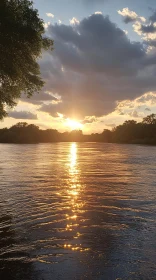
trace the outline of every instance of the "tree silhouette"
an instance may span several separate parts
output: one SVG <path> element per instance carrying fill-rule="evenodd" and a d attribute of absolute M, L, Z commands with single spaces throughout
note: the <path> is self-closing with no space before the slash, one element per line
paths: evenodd
<path fill-rule="evenodd" d="M 132 126 L 132 125 L 136 125 L 137 122 L 134 120 L 129 120 L 125 121 L 123 125 Z"/>
<path fill-rule="evenodd" d="M 41 54 L 42 49 L 52 49 L 53 41 L 43 36 L 44 32 L 44 22 L 39 18 L 38 11 L 34 9 L 31 1 L 27 0 L 0 0 L 0 119 L 7 115 L 5 108 L 6 104 L 10 107 L 16 106 L 16 101 L 20 96 L 23 91 L 29 98 L 34 92 L 39 92 L 40 89 L 44 84 L 40 76 L 40 71 L 39 66 L 36 60 Z"/>
<path fill-rule="evenodd" d="M 146 124 L 156 124 L 156 114 L 153 114 L 149 115 L 147 117 L 143 118 L 143 123 Z"/>
<path fill-rule="evenodd" d="M 20 122 L 14 125 L 8 129 L 6 128 L 0 129 L 0 143 L 37 143 L 60 142 L 95 142 L 116 143 L 145 144 L 156 145 L 156 126 L 155 117 L 156 115 L 152 114 L 143 119 L 143 122 L 138 123 L 133 120 L 126 120 L 123 124 L 116 127 L 111 130 L 106 129 L 101 133 L 93 133 L 90 135 L 84 135 L 81 130 L 74 130 L 70 132 L 65 132 L 61 133 L 54 129 L 41 130 L 39 127 L 33 124 L 29 124 L 25 122 Z"/>

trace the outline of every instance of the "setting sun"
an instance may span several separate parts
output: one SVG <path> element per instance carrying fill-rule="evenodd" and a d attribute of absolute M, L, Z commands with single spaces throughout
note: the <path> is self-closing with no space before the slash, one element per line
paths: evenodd
<path fill-rule="evenodd" d="M 73 130 L 82 129 L 83 125 L 79 122 L 74 120 L 68 119 L 66 121 L 66 125 L 72 129 Z"/>

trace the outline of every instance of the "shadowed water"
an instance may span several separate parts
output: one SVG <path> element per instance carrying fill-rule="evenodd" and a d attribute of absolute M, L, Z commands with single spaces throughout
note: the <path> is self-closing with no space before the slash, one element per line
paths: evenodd
<path fill-rule="evenodd" d="M 156 279 L 156 225 L 155 221 L 156 213 L 156 147 L 151 147 L 135 145 L 125 145 L 94 143 L 57 143 L 55 144 L 23 145 L 0 145 L 0 279 L 31 280 L 71 280 L 96 279 L 100 280 L 131 279 L 147 280 Z"/>

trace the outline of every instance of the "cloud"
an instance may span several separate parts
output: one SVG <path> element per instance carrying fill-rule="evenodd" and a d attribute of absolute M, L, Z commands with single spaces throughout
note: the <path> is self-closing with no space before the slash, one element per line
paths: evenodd
<path fill-rule="evenodd" d="M 155 48 L 156 46 L 156 39 L 152 39 L 147 41 L 145 39 L 145 44 L 147 44 L 150 48 L 150 46 Z"/>
<path fill-rule="evenodd" d="M 149 108 L 145 108 L 145 112 L 146 111 L 150 112 L 152 110 Z"/>
<path fill-rule="evenodd" d="M 139 19 L 141 19 L 141 17 L 137 17 L 135 21 L 134 19 L 133 27 L 134 31 L 139 35 L 142 36 L 142 39 L 147 46 L 149 46 L 150 47 L 146 50 L 149 51 L 153 48 L 151 47 L 156 47 L 156 12 L 155 12 L 146 20 L 147 24 L 143 24 Z"/>
<path fill-rule="evenodd" d="M 129 8 L 124 8 L 123 10 L 119 10 L 118 13 L 124 17 L 124 22 L 126 23 L 133 22 L 133 29 L 138 35 L 142 36 L 142 38 L 145 44 L 151 48 L 147 48 L 147 51 L 149 51 L 154 47 L 156 46 L 156 11 L 154 11 L 152 15 L 146 20 L 144 17 L 138 16 L 138 14 L 133 11 L 129 10 Z M 147 22 L 147 24 L 144 23 Z"/>
<path fill-rule="evenodd" d="M 156 34 L 156 24 L 151 24 L 151 23 L 146 25 L 142 24 L 138 21 L 137 21 L 133 24 L 133 28 L 136 33 L 141 36 L 142 36 L 142 38 L 145 42 L 146 44 L 151 46 L 155 46 Z"/>
<path fill-rule="evenodd" d="M 13 111 L 8 113 L 8 117 L 16 119 L 24 119 L 37 120 L 37 115 L 30 112 L 24 111 Z"/>
<path fill-rule="evenodd" d="M 134 32 L 135 31 L 138 35 L 142 36 L 142 38 L 145 44 L 148 46 L 156 47 L 156 23 L 155 25 L 151 24 L 146 25 L 142 25 L 140 22 L 136 21 L 133 25 Z"/>
<path fill-rule="evenodd" d="M 48 113 L 52 116 L 56 116 L 57 112 L 69 117 L 77 118 L 84 120 L 86 116 L 93 116 L 97 117 L 108 114 L 114 110 L 118 101 L 122 101 L 126 99 L 132 100 L 148 91 L 154 91 L 156 88 L 156 53 L 147 53 L 144 45 L 140 42 L 131 42 L 123 30 L 118 27 L 110 20 L 108 16 L 104 16 L 100 14 L 94 14 L 85 18 L 75 25 L 56 24 L 48 26 L 47 35 L 54 39 L 54 51 L 45 54 L 40 62 L 41 72 L 45 82 L 44 92 L 57 93 L 61 98 L 61 102 L 53 105 L 51 101 L 49 104 L 41 104 L 40 110 Z"/>
<path fill-rule="evenodd" d="M 123 21 L 127 24 L 127 23 L 137 21 L 135 20 L 139 19 L 143 22 L 144 22 L 147 20 L 143 17 L 139 17 L 137 13 L 133 11 L 129 10 L 128 6 L 127 8 L 123 8 L 122 10 L 118 10 L 118 14 L 119 14 L 124 17 Z"/>
<path fill-rule="evenodd" d="M 102 14 L 102 12 L 100 11 L 96 11 L 95 14 Z"/>
<path fill-rule="evenodd" d="M 50 24 L 50 22 L 45 22 L 44 25 L 45 31 L 47 29 Z"/>
<path fill-rule="evenodd" d="M 47 17 L 49 17 L 54 18 L 54 14 L 50 13 L 46 13 Z"/>
<path fill-rule="evenodd" d="M 155 21 L 156 23 L 156 11 L 152 12 L 154 13 L 149 17 L 150 22 L 154 23 Z"/>
<path fill-rule="evenodd" d="M 35 105 L 41 105 L 42 103 L 47 101 L 52 102 L 54 101 L 57 102 L 59 98 L 55 96 L 56 95 L 51 93 L 51 92 L 45 91 L 47 92 L 43 92 L 32 94 L 34 95 L 29 98 L 25 95 L 23 94 L 21 98 L 21 101 L 34 104 Z"/>
<path fill-rule="evenodd" d="M 135 110 L 129 113 L 130 118 L 131 117 L 136 118 L 140 117 L 137 111 Z"/>
<path fill-rule="evenodd" d="M 79 24 L 79 20 L 74 17 L 70 20 L 69 21 L 71 25 L 74 25 Z"/>
<path fill-rule="evenodd" d="M 128 32 L 127 30 L 123 30 L 127 36 Z"/>
<path fill-rule="evenodd" d="M 118 103 L 116 110 L 120 115 L 128 115 L 135 118 L 142 117 L 145 115 L 145 112 L 150 112 L 153 107 L 153 110 L 156 110 L 156 92 L 148 92 L 139 97 L 132 100 L 125 100 Z M 150 110 L 149 108 L 150 106 Z"/>
<path fill-rule="evenodd" d="M 138 21 L 137 21 L 133 24 L 133 28 L 134 32 L 135 32 L 139 35 L 141 36 L 142 35 L 141 28 L 141 23 Z"/>
<path fill-rule="evenodd" d="M 83 100 L 75 98 L 76 99 L 69 100 L 71 99 L 64 100 L 64 102 L 60 102 L 59 104 L 43 104 L 39 109 L 39 111 L 45 112 L 54 117 L 58 116 L 58 113 L 60 113 L 64 115 L 64 117 L 74 118 L 75 120 L 75 117 L 80 120 L 82 120 L 87 116 L 89 116 L 93 114 L 98 117 L 102 116 L 100 115 L 108 114 L 110 111 L 110 107 L 113 109 L 114 106 L 111 107 L 111 103 L 110 105 L 109 103 L 108 110 L 105 106 L 104 102 L 98 101 L 96 101 L 96 107 L 94 106 L 95 104 L 95 100 Z"/>
<path fill-rule="evenodd" d="M 105 124 L 106 127 L 114 128 L 116 125 L 117 124 L 112 123 L 110 124 Z"/>
<path fill-rule="evenodd" d="M 156 31 L 156 26 L 152 25 L 154 24 L 150 24 L 148 25 L 141 25 L 140 31 L 143 33 L 155 33 Z"/>
<path fill-rule="evenodd" d="M 98 119 L 94 116 L 88 116 L 90 117 L 85 117 L 83 121 L 82 120 L 82 124 L 90 124 L 96 122 L 97 122 Z"/>
<path fill-rule="evenodd" d="M 138 16 L 134 11 L 130 11 L 128 7 L 127 8 L 123 8 L 123 10 L 118 10 L 118 14 L 122 15 L 124 18 L 124 22 L 127 23 L 132 22 L 136 20 Z"/>

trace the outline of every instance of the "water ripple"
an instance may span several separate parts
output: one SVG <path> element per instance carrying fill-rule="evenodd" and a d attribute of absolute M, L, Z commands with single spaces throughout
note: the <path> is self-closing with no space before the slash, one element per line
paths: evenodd
<path fill-rule="evenodd" d="M 0 279 L 41 280 L 59 279 L 64 280 L 96 279 L 100 280 L 105 279 L 113 280 L 117 279 L 155 279 L 156 240 L 155 235 L 156 222 L 155 217 L 156 211 L 155 202 L 156 198 L 155 169 L 156 148 L 139 146 L 95 143 L 58 143 L 56 144 L 24 145 L 0 145 L 0 272 Z"/>

